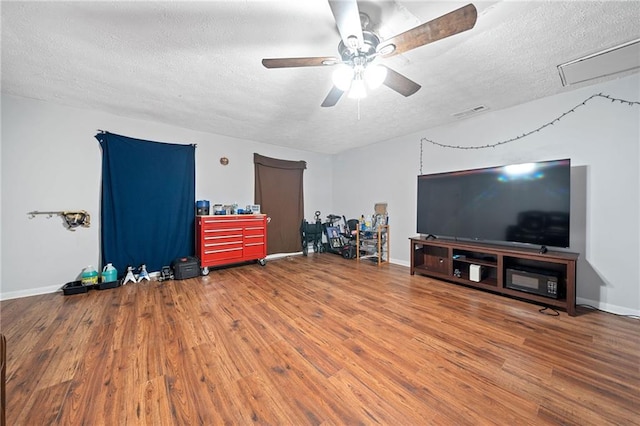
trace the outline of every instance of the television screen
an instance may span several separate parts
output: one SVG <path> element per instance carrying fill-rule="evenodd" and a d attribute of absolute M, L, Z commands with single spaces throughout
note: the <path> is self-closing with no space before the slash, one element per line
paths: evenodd
<path fill-rule="evenodd" d="M 417 232 L 421 234 L 467 240 L 481 240 L 500 242 L 526 243 L 544 246 L 569 247 L 570 199 L 570 159 L 559 160 L 423 175 L 418 176 L 417 203 Z"/>

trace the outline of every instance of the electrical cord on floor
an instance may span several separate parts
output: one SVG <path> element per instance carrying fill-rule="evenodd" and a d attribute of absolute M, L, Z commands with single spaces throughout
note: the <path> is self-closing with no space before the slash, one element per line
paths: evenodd
<path fill-rule="evenodd" d="M 640 320 L 640 316 L 628 314 L 619 314 L 603 310 L 595 307 L 591 305 L 583 304 L 579 304 L 575 307 L 580 307 L 605 313 L 611 314 L 617 316 L 628 318 L 636 320 Z"/>
<path fill-rule="evenodd" d="M 540 308 L 538 312 L 546 315 L 553 316 L 558 316 L 561 314 L 556 310 L 547 306 Z M 553 311 L 551 312 L 545 312 L 548 310 Z"/>

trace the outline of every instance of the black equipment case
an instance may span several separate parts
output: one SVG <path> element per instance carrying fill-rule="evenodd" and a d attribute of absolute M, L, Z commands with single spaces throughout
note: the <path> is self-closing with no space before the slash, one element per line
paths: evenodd
<path fill-rule="evenodd" d="M 201 271 L 200 268 L 200 261 L 198 258 L 190 256 L 175 259 L 172 263 L 171 266 L 174 272 L 174 279 L 179 280 L 194 278 L 199 276 Z"/>

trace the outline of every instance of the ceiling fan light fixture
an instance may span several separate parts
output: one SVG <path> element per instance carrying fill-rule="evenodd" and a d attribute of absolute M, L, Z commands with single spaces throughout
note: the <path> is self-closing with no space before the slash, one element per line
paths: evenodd
<path fill-rule="evenodd" d="M 368 87 L 373 90 L 381 86 L 384 82 L 387 76 L 387 68 L 381 65 L 378 64 L 374 65 L 369 65 L 364 71 L 364 79 L 366 82 Z"/>
<path fill-rule="evenodd" d="M 332 80 L 334 85 L 339 89 L 343 91 L 347 91 L 350 87 L 354 76 L 354 69 L 345 64 L 338 64 L 335 69 L 332 75 Z"/>
<path fill-rule="evenodd" d="M 348 94 L 348 98 L 353 99 L 361 99 L 366 97 L 367 95 L 364 79 L 363 81 L 361 78 L 357 78 L 352 81 L 351 87 Z"/>
<path fill-rule="evenodd" d="M 406 97 L 414 94 L 422 86 L 390 68 L 371 66 L 370 70 L 366 69 L 377 59 L 403 53 L 471 29 L 475 26 L 477 18 L 477 9 L 473 4 L 469 4 L 439 17 L 396 35 L 386 36 L 382 40 L 376 32 L 386 29 L 382 23 L 372 26 L 368 15 L 361 13 L 356 0 L 328 0 L 341 39 L 338 44 L 339 57 L 320 57 L 266 58 L 261 61 L 266 68 L 286 68 L 337 65 L 332 76 L 333 86 L 321 105 L 321 107 L 333 107 L 344 93 L 348 93 L 348 97 L 359 99 L 366 97 L 366 91 L 383 84 L 394 91 Z"/>

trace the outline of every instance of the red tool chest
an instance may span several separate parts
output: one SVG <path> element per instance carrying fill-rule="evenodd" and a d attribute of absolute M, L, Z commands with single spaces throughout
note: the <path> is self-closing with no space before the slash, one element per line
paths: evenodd
<path fill-rule="evenodd" d="M 202 273 L 206 275 L 209 267 L 223 266 L 229 264 L 257 260 L 263 267 L 265 263 L 267 242 L 267 217 L 263 214 L 243 214 L 239 215 L 220 215 L 196 216 L 196 252 L 201 261 Z"/>

